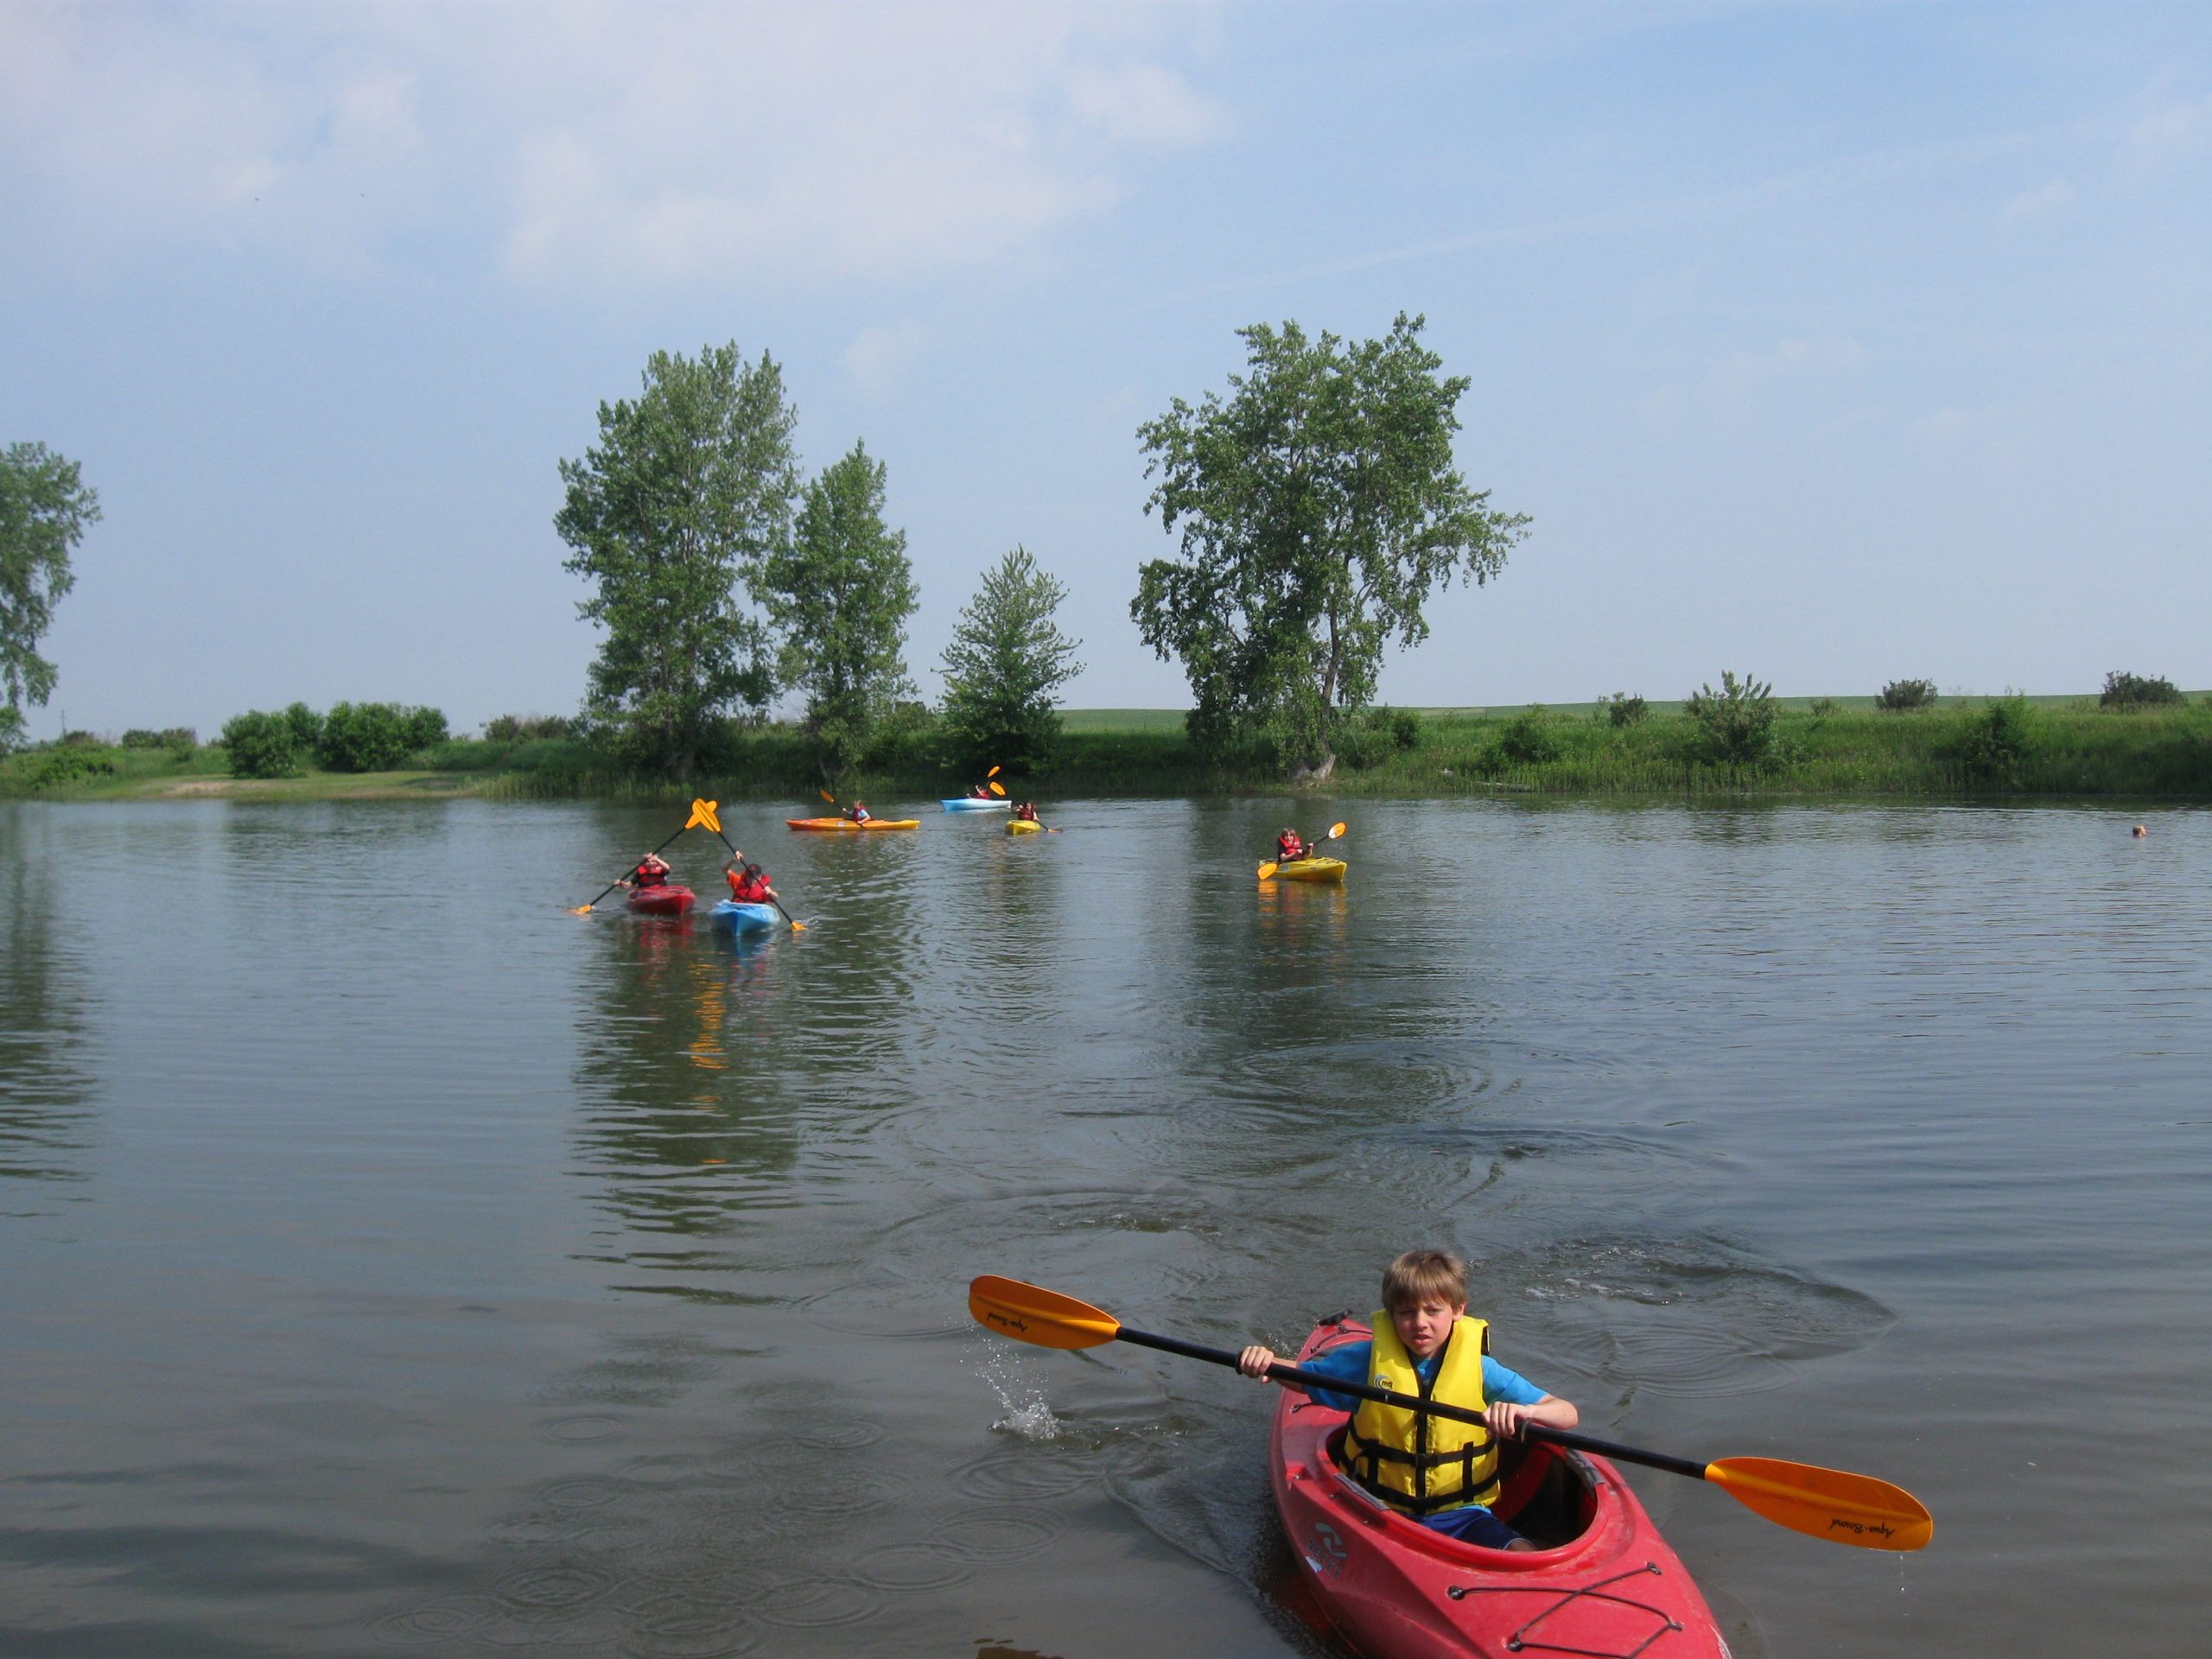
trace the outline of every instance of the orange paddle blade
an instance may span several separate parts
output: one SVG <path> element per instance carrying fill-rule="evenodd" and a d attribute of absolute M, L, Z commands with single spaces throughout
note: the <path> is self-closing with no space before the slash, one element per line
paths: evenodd
<path fill-rule="evenodd" d="M 588 904 L 584 906 L 571 908 L 570 913 L 581 915 L 589 913 L 593 911 L 594 906 Z"/>
<path fill-rule="evenodd" d="M 1889 1551 L 1911 1551 L 1924 1548 L 1933 1536 L 1933 1517 L 1924 1506 L 1902 1488 L 1869 1476 L 1779 1459 L 1747 1457 L 1719 1460 L 1707 1465 L 1704 1477 L 1755 1512 L 1775 1523 L 1828 1541 Z"/>
<path fill-rule="evenodd" d="M 691 812 L 684 826 L 686 830 L 695 827 L 704 827 L 719 835 L 721 828 L 717 814 L 717 803 L 695 798 L 691 804 Z"/>
<path fill-rule="evenodd" d="M 1340 821 L 1331 827 L 1325 838 L 1332 840 L 1344 836 L 1347 830 L 1347 825 Z"/>
<path fill-rule="evenodd" d="M 1265 861 L 1257 867 L 1256 875 L 1259 880 L 1268 880 L 1278 872 L 1279 865 L 1274 861 Z"/>
<path fill-rule="evenodd" d="M 1001 768 L 998 766 L 995 765 L 986 774 L 987 779 L 996 778 Z"/>
<path fill-rule="evenodd" d="M 835 805 L 836 802 L 835 796 L 826 790 L 818 789 L 817 792 L 821 799 L 827 803 Z"/>
<path fill-rule="evenodd" d="M 988 1329 L 1003 1336 L 1044 1347 L 1065 1350 L 1085 1349 L 1114 1340 L 1120 1332 L 1119 1322 L 1102 1310 L 1062 1294 L 996 1275 L 985 1274 L 972 1280 L 968 1300 L 971 1316 Z"/>
<path fill-rule="evenodd" d="M 1007 793 L 1003 785 L 995 781 L 991 781 L 988 785 L 991 791 L 995 796 L 1003 798 Z"/>

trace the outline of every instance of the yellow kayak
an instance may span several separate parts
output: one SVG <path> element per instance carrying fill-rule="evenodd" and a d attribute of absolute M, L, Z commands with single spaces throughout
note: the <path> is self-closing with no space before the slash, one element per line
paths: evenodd
<path fill-rule="evenodd" d="M 1272 879 L 1320 882 L 1342 882 L 1347 867 L 1344 861 L 1325 857 L 1307 857 L 1279 864 Z"/>
<path fill-rule="evenodd" d="M 856 823 L 844 817 L 813 817 L 786 820 L 788 826 L 796 830 L 830 831 L 880 830 L 911 830 L 919 829 L 919 820 L 888 820 L 872 818 L 863 823 Z"/>
<path fill-rule="evenodd" d="M 1007 823 L 1007 833 L 1010 836 L 1019 836 L 1041 833 L 1046 828 L 1039 822 L 1019 819 L 1009 819 Z"/>

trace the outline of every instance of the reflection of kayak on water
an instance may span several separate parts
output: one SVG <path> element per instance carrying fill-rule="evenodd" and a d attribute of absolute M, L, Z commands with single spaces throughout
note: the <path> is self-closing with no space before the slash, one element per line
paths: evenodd
<path fill-rule="evenodd" d="M 1344 1472 L 1338 1453 L 1349 1418 L 1286 1389 L 1276 1401 L 1270 1436 L 1270 1483 L 1294 1559 L 1332 1625 L 1374 1659 L 1460 1659 L 1521 1651 L 1600 1655 L 1645 1653 L 1652 1659 L 1724 1659 L 1729 1651 L 1700 1591 L 1616 1469 L 1603 1459 L 1540 1443 L 1503 1446 L 1502 1491 L 1492 1510 L 1539 1547 L 1533 1553 L 1487 1549 L 1447 1537 L 1382 1505 Z M 1343 1319 L 1319 1325 L 1307 1339 L 1297 1363 L 1372 1334 L 1362 1321 Z"/>
<path fill-rule="evenodd" d="M 724 900 L 714 906 L 707 914 L 711 925 L 741 937 L 772 930 L 781 918 L 779 912 L 772 906 Z"/>
<path fill-rule="evenodd" d="M 1341 882 L 1347 867 L 1344 861 L 1324 857 L 1306 857 L 1279 864 L 1268 879 L 1322 882 Z"/>
<path fill-rule="evenodd" d="M 626 899 L 627 907 L 637 914 L 677 916 L 690 909 L 696 900 L 691 889 L 677 884 L 667 883 L 652 887 L 632 888 Z"/>
<path fill-rule="evenodd" d="M 796 830 L 823 831 L 888 830 L 911 830 L 919 829 L 919 819 L 889 820 L 872 818 L 860 824 L 843 817 L 814 817 L 786 820 L 788 826 Z"/>

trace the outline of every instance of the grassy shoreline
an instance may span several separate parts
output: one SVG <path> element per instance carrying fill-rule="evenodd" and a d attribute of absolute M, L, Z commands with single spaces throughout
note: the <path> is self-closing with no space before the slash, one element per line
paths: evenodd
<path fill-rule="evenodd" d="M 1909 715 L 1876 712 L 1871 700 L 1779 700 L 1772 758 L 1761 766 L 1718 766 L 1694 760 L 1695 730 L 1676 705 L 1655 705 L 1642 723 L 1615 728 L 1595 704 L 1532 712 L 1524 709 L 1417 710 L 1415 721 L 1376 721 L 1341 746 L 1336 772 L 1317 787 L 1333 796 L 1412 798 L 1525 797 L 1669 799 L 1726 798 L 2212 800 L 2212 699 L 2128 712 L 2100 710 L 2094 697 L 2026 698 L 2016 750 L 1999 772 L 1974 760 L 1970 739 L 1989 708 L 1984 698 L 1951 698 Z M 811 750 L 801 733 L 773 727 L 733 734 L 719 763 L 682 782 L 623 774 L 581 743 L 557 741 L 504 745 L 467 740 L 442 745 L 416 769 L 362 774 L 317 772 L 270 780 L 231 779 L 222 750 L 99 752 L 109 770 L 37 785 L 34 754 L 0 762 L 0 798 L 71 800 L 203 798 L 289 801 L 440 799 L 761 799 L 817 802 Z M 1291 782 L 1274 757 L 1260 752 L 1228 763 L 1207 763 L 1189 747 L 1177 710 L 1072 710 L 1056 762 L 1018 786 L 1041 798 L 1299 794 L 1317 786 Z M 944 764 L 932 733 L 922 730 L 885 743 L 869 767 L 844 781 L 844 795 L 906 800 L 957 792 L 968 781 Z"/>

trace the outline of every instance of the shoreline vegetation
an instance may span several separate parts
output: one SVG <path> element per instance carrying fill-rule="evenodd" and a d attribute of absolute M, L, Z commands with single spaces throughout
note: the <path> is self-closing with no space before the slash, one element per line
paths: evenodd
<path fill-rule="evenodd" d="M 1742 798 L 2077 798 L 2212 800 L 2212 696 L 2124 709 L 2101 707 L 2095 696 L 1941 697 L 1905 712 L 1880 709 L 1875 698 L 1776 699 L 1758 760 L 1715 760 L 1709 728 L 1685 703 L 1640 703 L 1626 720 L 1612 702 L 1550 707 L 1370 710 L 1338 738 L 1333 772 L 1301 780 L 1287 776 L 1283 756 L 1268 743 L 1209 760 L 1191 741 L 1179 710 L 1067 710 L 1049 756 L 1016 780 L 1015 793 L 1045 798 L 1322 793 L 1378 798 L 1588 798 L 1644 800 Z M 583 738 L 444 739 L 413 754 L 405 767 L 262 779 L 235 777 L 224 745 L 173 741 L 165 747 L 111 744 L 87 733 L 0 760 L 0 798 L 64 800 L 209 798 L 295 801 L 424 798 L 663 800 L 691 796 L 818 803 L 818 745 L 798 724 L 729 724 L 703 747 L 696 774 L 678 779 L 639 772 Z M 974 781 L 938 719 L 918 715 L 887 723 L 839 784 L 839 797 L 902 800 L 960 794 Z"/>

